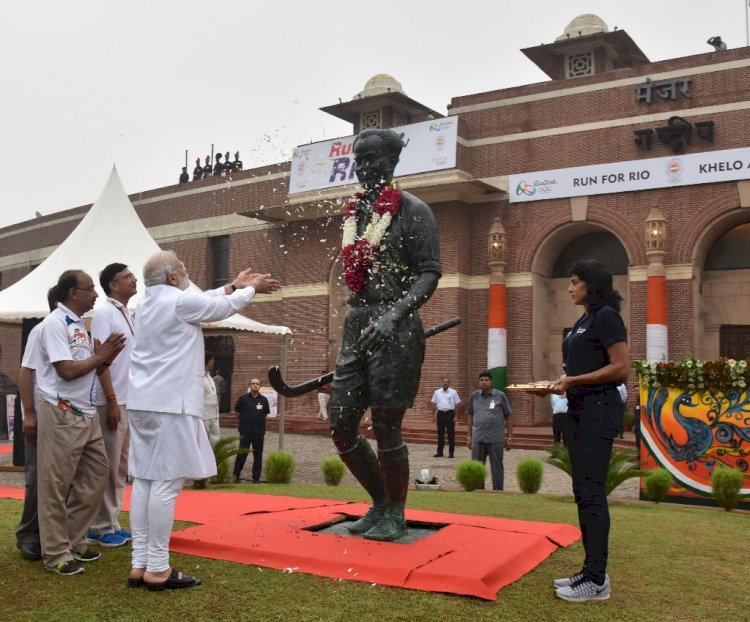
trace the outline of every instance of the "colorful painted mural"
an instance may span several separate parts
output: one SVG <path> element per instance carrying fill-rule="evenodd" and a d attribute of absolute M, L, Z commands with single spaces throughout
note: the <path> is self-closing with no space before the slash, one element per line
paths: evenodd
<path fill-rule="evenodd" d="M 744 473 L 745 479 L 741 493 L 742 505 L 750 501 L 750 391 L 744 388 L 725 392 L 706 390 L 700 393 L 687 392 L 680 388 L 641 384 L 640 394 L 641 410 L 640 426 L 641 440 L 641 462 L 644 469 L 663 467 L 671 473 L 676 483 L 669 497 L 711 499 L 711 472 L 722 465 L 738 469 Z M 642 495 L 644 490 L 642 480 L 641 487 Z"/>

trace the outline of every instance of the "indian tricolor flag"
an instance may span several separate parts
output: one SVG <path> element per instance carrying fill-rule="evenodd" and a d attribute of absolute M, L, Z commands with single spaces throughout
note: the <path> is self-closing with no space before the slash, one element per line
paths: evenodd
<path fill-rule="evenodd" d="M 489 306 L 487 366 L 492 378 L 493 388 L 505 390 L 507 384 L 507 331 L 506 302 L 506 288 L 504 283 L 491 283 L 489 293 Z"/>
<path fill-rule="evenodd" d="M 666 291 L 666 276 L 662 275 L 648 275 L 647 279 L 646 340 L 646 357 L 649 362 L 659 362 L 668 358 L 668 337 Z"/>

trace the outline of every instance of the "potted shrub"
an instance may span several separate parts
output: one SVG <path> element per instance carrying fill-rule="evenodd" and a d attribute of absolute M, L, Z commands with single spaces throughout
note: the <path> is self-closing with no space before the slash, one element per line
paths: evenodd
<path fill-rule="evenodd" d="M 338 486 L 345 473 L 346 468 L 344 464 L 338 456 L 329 455 L 325 458 L 321 464 L 321 469 L 324 479 L 326 486 Z"/>
<path fill-rule="evenodd" d="M 740 492 L 744 478 L 740 470 L 721 467 L 714 470 L 712 474 L 712 489 L 714 497 L 717 501 L 725 510 L 730 511 L 737 507 Z"/>
<path fill-rule="evenodd" d="M 531 457 L 526 457 L 519 461 L 516 468 L 516 473 L 519 486 L 523 493 L 528 494 L 534 494 L 538 492 L 542 484 L 543 472 L 543 463 L 538 459 Z"/>
<path fill-rule="evenodd" d="M 265 470 L 266 480 L 270 483 L 280 483 L 287 484 L 291 482 L 295 464 L 294 459 L 291 453 L 283 451 L 277 451 L 270 454 L 265 461 Z"/>
<path fill-rule="evenodd" d="M 217 467 L 217 475 L 211 479 L 211 484 L 225 484 L 230 482 L 231 476 L 231 459 L 237 455 L 248 453 L 248 449 L 239 447 L 239 436 L 223 437 L 213 445 L 213 449 Z"/>
<path fill-rule="evenodd" d="M 466 460 L 459 462 L 456 466 L 456 478 L 465 491 L 472 491 L 483 487 L 486 477 L 486 467 L 482 462 L 473 460 Z"/>
<path fill-rule="evenodd" d="M 613 448 L 607 475 L 606 494 L 608 495 L 626 480 L 635 477 L 640 477 L 645 473 L 640 469 L 636 459 L 636 454 L 634 450 Z M 545 458 L 545 462 L 562 470 L 572 477 L 572 466 L 567 448 L 562 445 L 555 445 L 547 450 L 549 456 Z"/>
<path fill-rule="evenodd" d="M 667 497 L 673 481 L 671 476 L 667 470 L 662 468 L 657 468 L 648 473 L 644 479 L 644 484 L 650 499 L 656 503 L 664 501 Z"/>

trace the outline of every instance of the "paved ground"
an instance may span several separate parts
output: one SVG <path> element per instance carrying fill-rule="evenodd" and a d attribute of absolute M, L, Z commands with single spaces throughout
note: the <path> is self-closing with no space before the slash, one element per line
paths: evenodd
<path fill-rule="evenodd" d="M 294 482 L 323 483 L 320 465 L 324 457 L 335 453 L 331 441 L 325 437 L 298 435 L 284 435 L 284 449 L 294 455 L 296 463 Z M 438 478 L 443 487 L 447 489 L 461 489 L 455 477 L 455 466 L 457 462 L 470 458 L 470 450 L 466 447 L 457 447 L 454 459 L 444 458 L 434 458 L 435 446 L 424 444 L 410 444 L 409 448 L 410 456 L 411 482 L 415 481 L 419 470 L 424 467 L 429 467 Z M 505 453 L 505 489 L 511 491 L 520 491 L 515 476 L 516 465 L 521 458 L 530 456 L 542 459 L 547 456 L 547 452 L 535 450 L 512 450 Z M 570 477 L 560 470 L 545 464 L 541 492 L 557 494 L 572 494 Z M 611 498 L 638 499 L 638 478 L 633 478 L 620 486 L 612 493 Z M 278 434 L 268 432 L 265 443 L 265 451 L 272 451 L 278 448 Z M 342 483 L 353 484 L 357 481 L 347 472 Z M 486 487 L 491 490 L 491 479 L 488 472 Z M 247 463 L 243 477 L 250 467 Z"/>
<path fill-rule="evenodd" d="M 284 449 L 294 454 L 296 465 L 293 481 L 297 483 L 324 484 L 320 466 L 324 458 L 335 453 L 332 443 L 327 437 L 285 434 L 284 439 Z M 461 489 L 455 477 L 455 466 L 457 462 L 470 458 L 470 450 L 465 447 L 456 447 L 456 458 L 433 458 L 436 446 L 423 444 L 411 444 L 409 448 L 410 454 L 411 482 L 415 481 L 419 470 L 424 467 L 429 467 L 438 478 L 444 489 Z M 522 450 L 512 450 L 505 453 L 505 489 L 509 491 L 520 491 L 515 476 L 516 463 L 523 457 L 530 456 L 542 459 L 548 454 L 544 451 Z M 570 478 L 560 470 L 545 464 L 542 487 L 540 492 L 556 494 L 571 494 Z M 610 495 L 611 498 L 630 499 L 638 499 L 638 479 L 634 478 L 625 482 Z M 12 473 L 0 472 L 0 484 L 21 487 L 25 484 L 23 473 Z M 265 455 L 279 448 L 278 434 L 268 432 L 265 441 Z M 243 472 L 243 479 L 250 479 L 251 456 L 249 457 Z M 354 478 L 347 472 L 342 480 L 342 484 L 356 484 Z M 0 464 L 9 464 L 13 461 L 10 455 L 0 454 Z M 223 436 L 236 434 L 236 430 L 222 429 Z M 491 490 L 491 480 L 488 472 L 486 487 Z"/>

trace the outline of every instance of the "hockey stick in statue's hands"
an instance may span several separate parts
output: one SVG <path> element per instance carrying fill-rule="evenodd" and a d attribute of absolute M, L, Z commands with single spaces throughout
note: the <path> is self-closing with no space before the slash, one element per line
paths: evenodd
<path fill-rule="evenodd" d="M 286 397 L 295 397 L 300 396 L 328 384 L 333 380 L 334 372 L 330 372 L 313 379 L 300 384 L 291 386 L 286 383 L 282 377 L 281 371 L 278 366 L 274 366 L 268 369 L 268 376 L 270 384 L 277 393 Z M 460 318 L 456 316 L 425 331 L 425 338 L 429 338 L 451 328 L 461 324 Z"/>

